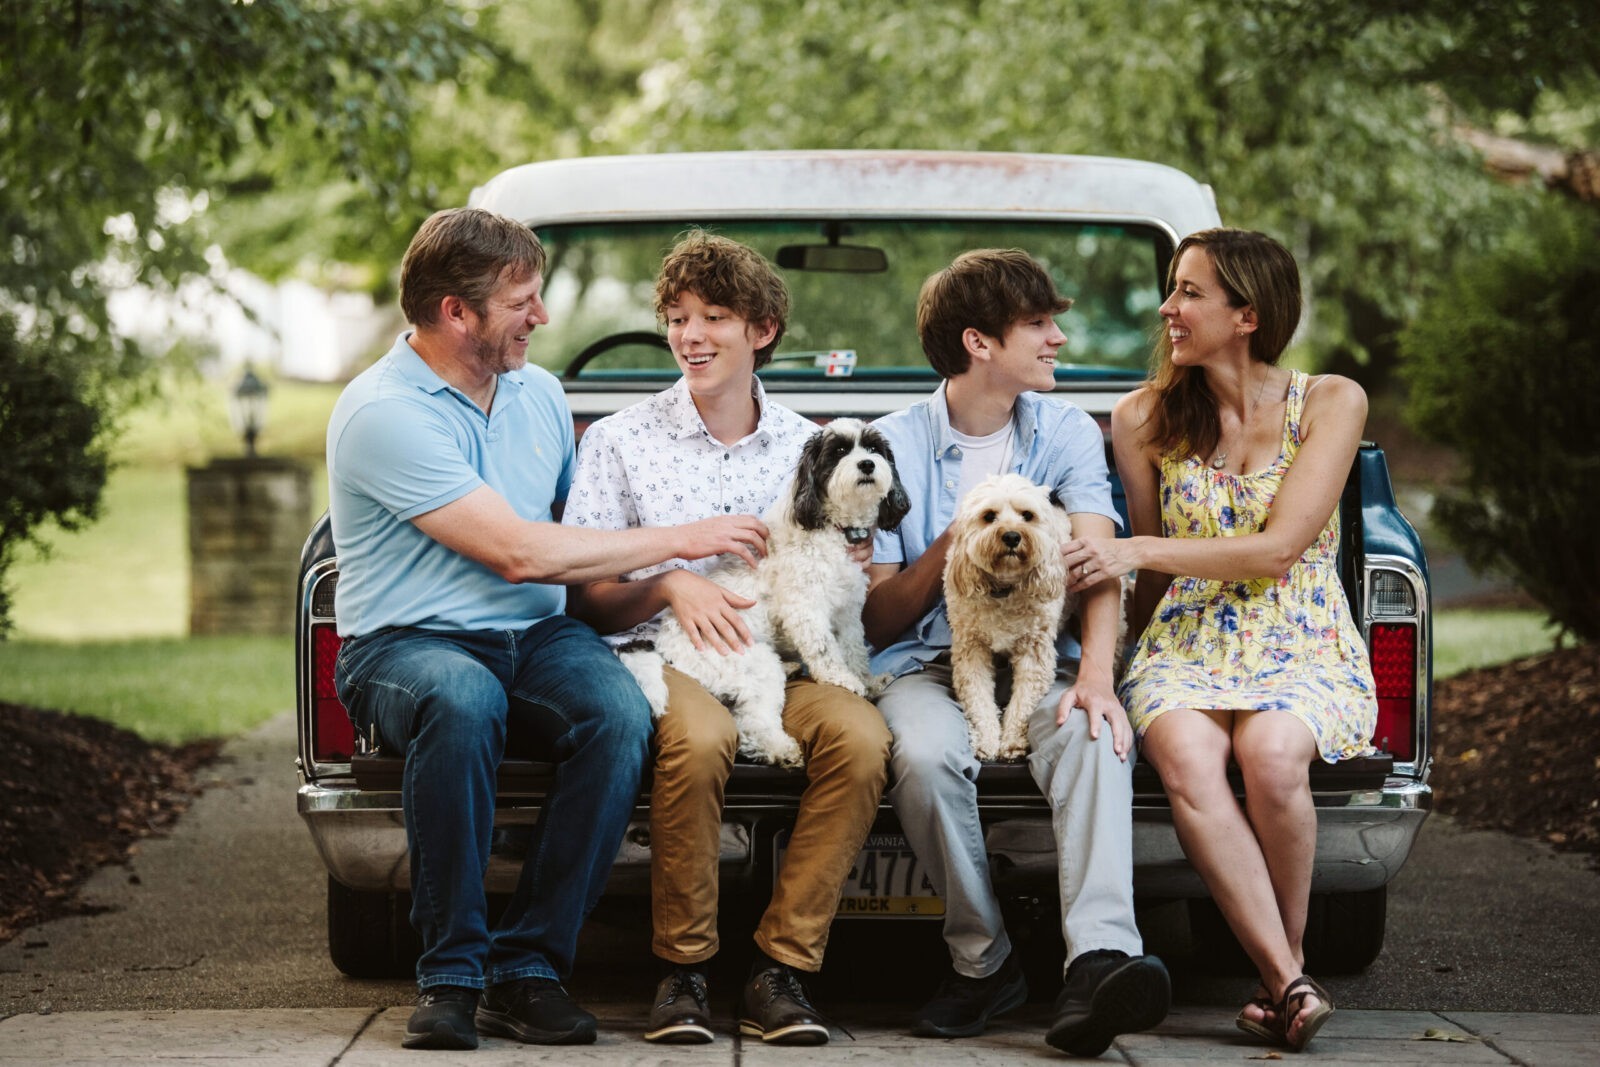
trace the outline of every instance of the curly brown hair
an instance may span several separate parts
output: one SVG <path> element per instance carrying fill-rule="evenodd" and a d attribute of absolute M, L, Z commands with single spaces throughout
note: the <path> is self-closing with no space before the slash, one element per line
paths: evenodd
<path fill-rule="evenodd" d="M 658 319 L 664 321 L 667 308 L 689 292 L 704 302 L 729 309 L 755 328 L 776 327 L 772 340 L 755 352 L 755 368 L 769 363 L 784 334 L 789 306 L 787 286 L 770 263 L 756 251 L 728 238 L 694 229 L 681 239 L 664 260 L 655 288 L 655 308 Z"/>
<path fill-rule="evenodd" d="M 1302 306 L 1299 270 L 1293 256 L 1282 244 L 1264 233 L 1232 228 L 1214 228 L 1189 235 L 1180 242 L 1169 265 L 1166 292 L 1174 291 L 1178 267 L 1184 251 L 1200 247 L 1210 259 L 1230 307 L 1253 307 L 1258 325 L 1248 338 L 1251 360 L 1276 366 L 1299 324 Z M 1214 450 L 1221 434 L 1216 399 L 1201 368 L 1175 366 L 1172 361 L 1172 343 L 1167 330 L 1162 330 L 1154 350 L 1148 386 L 1154 396 L 1145 432 L 1163 455 L 1208 455 Z"/>

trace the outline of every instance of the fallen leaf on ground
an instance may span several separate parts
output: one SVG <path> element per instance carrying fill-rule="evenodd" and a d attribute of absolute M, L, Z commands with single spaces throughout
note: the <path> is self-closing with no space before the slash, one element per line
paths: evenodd
<path fill-rule="evenodd" d="M 1429 1028 L 1421 1035 L 1413 1040 L 1456 1042 L 1471 1042 L 1478 1039 L 1457 1032 L 1436 1028 Z"/>

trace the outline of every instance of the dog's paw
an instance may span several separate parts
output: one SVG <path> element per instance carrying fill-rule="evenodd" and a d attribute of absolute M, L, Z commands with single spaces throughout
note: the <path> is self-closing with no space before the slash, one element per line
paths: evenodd
<path fill-rule="evenodd" d="M 868 699 L 877 700 L 894 680 L 894 675 L 887 673 L 870 676 L 867 681 L 866 695 Z"/>
<path fill-rule="evenodd" d="M 812 678 L 817 682 L 842 688 L 858 696 L 865 697 L 869 696 L 868 686 L 863 680 L 848 672 L 831 670 L 814 673 Z"/>
<path fill-rule="evenodd" d="M 755 760 L 786 768 L 798 768 L 804 765 L 804 753 L 797 741 L 784 734 L 781 739 L 772 739 L 766 744 L 758 748 L 742 744 L 741 749 L 745 755 Z"/>
<path fill-rule="evenodd" d="M 1000 738 L 998 728 L 987 729 L 969 723 L 969 739 L 974 754 L 981 762 L 995 759 L 1000 750 Z"/>
<path fill-rule="evenodd" d="M 998 758 L 1005 760 L 1017 760 L 1026 756 L 1029 748 L 1026 738 L 1005 738 L 998 747 Z"/>

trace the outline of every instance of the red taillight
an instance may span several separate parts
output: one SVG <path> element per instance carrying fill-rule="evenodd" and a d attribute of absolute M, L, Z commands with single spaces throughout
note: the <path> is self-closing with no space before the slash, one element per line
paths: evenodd
<path fill-rule="evenodd" d="M 1374 745 L 1381 750 L 1390 752 L 1398 762 L 1414 759 L 1414 723 L 1417 665 L 1417 636 L 1415 623 L 1396 624 L 1374 624 L 1371 628 L 1370 650 L 1378 703 L 1377 724 L 1374 733 Z"/>
<path fill-rule="evenodd" d="M 335 661 L 342 641 L 332 623 L 313 624 L 311 638 L 311 661 L 315 734 L 312 747 L 314 758 L 320 761 L 344 761 L 350 759 L 354 749 L 354 729 L 344 707 L 337 696 L 334 680 Z"/>

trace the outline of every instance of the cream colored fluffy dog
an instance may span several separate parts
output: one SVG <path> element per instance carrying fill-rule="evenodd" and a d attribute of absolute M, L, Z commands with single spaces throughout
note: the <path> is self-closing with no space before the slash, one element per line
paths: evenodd
<path fill-rule="evenodd" d="M 954 535 L 942 577 L 952 638 L 952 677 L 955 693 L 963 707 L 974 752 L 980 759 L 1017 758 L 1027 754 L 1027 720 L 1056 677 L 1056 638 L 1065 615 L 1077 607 L 1078 596 L 1067 592 L 1061 545 L 1071 539 L 1071 523 L 1064 509 L 1053 499 L 1050 490 L 1014 473 L 989 477 L 968 492 L 952 524 Z M 995 698 L 994 653 L 1008 654 L 1013 678 L 1010 700 L 1002 716 Z"/>

